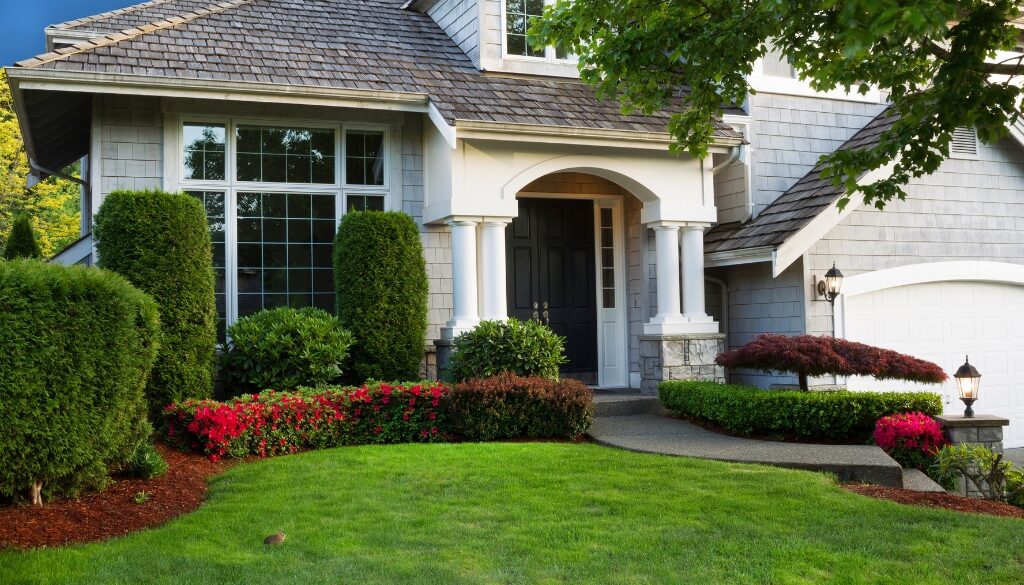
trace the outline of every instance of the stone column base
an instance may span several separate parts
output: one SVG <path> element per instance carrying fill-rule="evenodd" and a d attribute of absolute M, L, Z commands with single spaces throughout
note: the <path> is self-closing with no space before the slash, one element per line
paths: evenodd
<path fill-rule="evenodd" d="M 933 417 L 942 427 L 949 441 L 954 444 L 962 444 L 981 445 L 998 454 L 1003 452 L 1003 427 L 1009 425 L 1009 420 L 1004 418 L 991 415 L 979 414 L 967 419 L 961 415 L 941 415 Z M 961 476 L 957 479 L 956 486 L 953 491 L 959 495 L 975 498 L 983 497 L 973 484 L 969 484 L 965 478 Z"/>
<path fill-rule="evenodd" d="M 644 394 L 657 394 L 659 382 L 667 380 L 698 380 L 725 381 L 725 369 L 714 363 L 715 356 L 725 351 L 725 334 L 639 335 L 641 379 L 640 391 Z"/>

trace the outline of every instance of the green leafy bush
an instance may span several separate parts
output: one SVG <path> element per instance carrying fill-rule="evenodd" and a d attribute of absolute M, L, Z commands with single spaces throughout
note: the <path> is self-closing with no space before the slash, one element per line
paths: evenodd
<path fill-rule="evenodd" d="M 261 311 L 240 319 L 228 329 L 229 342 L 224 355 L 225 370 L 229 389 L 236 395 L 267 389 L 291 390 L 303 385 L 323 385 L 335 381 L 342 373 L 341 367 L 353 342 L 353 336 L 344 329 L 336 318 L 321 309 L 308 307 L 304 308 L 278 308 Z"/>
<path fill-rule="evenodd" d="M 29 216 L 20 214 L 14 221 L 3 251 L 3 258 L 9 260 L 20 258 L 33 258 L 37 259 L 42 257 L 42 251 L 34 233 Z"/>
<path fill-rule="evenodd" d="M 245 395 L 229 401 L 193 400 L 169 406 L 164 413 L 169 440 L 178 446 L 202 451 L 214 462 L 224 457 L 269 456 L 291 453 L 306 449 L 326 448 L 344 445 L 434 441 L 444 438 L 443 402 L 449 390 L 438 383 L 395 385 L 378 383 L 357 388 L 332 387 L 303 390 L 291 393 L 268 391 L 253 395 Z"/>
<path fill-rule="evenodd" d="M 711 422 L 732 433 L 744 435 L 784 435 L 816 440 L 861 443 L 869 442 L 877 420 L 888 415 L 906 412 L 920 412 L 931 416 L 942 413 L 941 397 L 935 393 L 865 392 L 838 391 L 832 392 L 779 391 L 704 381 L 667 381 L 659 384 L 659 397 L 665 407 L 678 414 Z"/>
<path fill-rule="evenodd" d="M 932 471 L 944 484 L 952 483 L 963 477 L 971 488 L 981 494 L 986 499 L 1010 503 L 1024 508 L 1024 474 L 1014 468 L 1011 462 L 982 445 L 961 443 L 943 447 L 935 456 Z"/>
<path fill-rule="evenodd" d="M 155 191 L 134 192 L 115 191 L 107 196 L 95 218 L 94 232 L 99 266 L 123 275 L 133 284 L 153 297 L 158 303 L 163 330 L 161 348 L 146 391 L 151 413 L 155 420 L 163 406 L 182 399 L 208 397 L 212 391 L 217 317 L 214 298 L 214 284 L 210 234 L 203 205 L 192 196 Z"/>
<path fill-rule="evenodd" d="M 39 504 L 42 493 L 73 494 L 82 488 L 103 486 L 109 466 L 121 466 L 131 457 L 134 446 L 148 434 L 144 388 L 157 352 L 159 329 L 156 302 L 117 275 L 100 269 L 49 264 L 34 260 L 16 260 L 0 263 L 0 464 L 0 494 L 15 497 L 32 492 L 33 499 Z"/>
<path fill-rule="evenodd" d="M 163 457 L 149 441 L 143 441 L 137 446 L 125 467 L 125 471 L 133 477 L 148 479 L 162 475 L 168 470 L 168 465 Z"/>
<path fill-rule="evenodd" d="M 471 440 L 488 440 L 523 437 L 542 438 L 573 438 L 585 432 L 591 424 L 593 413 L 593 391 L 580 381 L 573 379 L 554 380 L 540 377 L 521 377 L 506 373 L 491 377 L 472 379 L 455 385 L 447 401 L 446 416 L 453 433 Z"/>
<path fill-rule="evenodd" d="M 412 218 L 400 212 L 353 212 L 345 215 L 339 226 L 334 248 L 334 265 L 338 320 L 354 335 L 356 342 L 351 352 L 351 372 L 356 381 L 416 379 L 423 356 L 426 336 L 428 284 L 422 247 L 417 226 Z"/>
<path fill-rule="evenodd" d="M 510 318 L 506 321 L 484 321 L 472 330 L 457 336 L 453 341 L 453 350 L 449 361 L 446 378 L 456 381 L 491 376 L 504 372 L 512 373 L 521 376 L 537 376 L 557 380 L 560 365 L 566 362 L 564 350 L 564 339 L 538 321 L 522 321 Z"/>

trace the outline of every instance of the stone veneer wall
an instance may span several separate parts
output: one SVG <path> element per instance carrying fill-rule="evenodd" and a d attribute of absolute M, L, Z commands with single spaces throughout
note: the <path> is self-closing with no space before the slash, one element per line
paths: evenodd
<path fill-rule="evenodd" d="M 646 394 L 657 394 L 658 382 L 666 380 L 705 380 L 725 382 L 725 368 L 714 364 L 715 357 L 725 349 L 725 334 L 702 334 L 700 335 L 671 335 L 661 336 L 641 335 L 639 339 L 641 363 L 641 393 Z"/>

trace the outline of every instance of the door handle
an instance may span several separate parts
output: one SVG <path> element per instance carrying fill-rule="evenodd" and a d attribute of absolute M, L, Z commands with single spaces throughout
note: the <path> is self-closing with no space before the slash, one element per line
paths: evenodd
<path fill-rule="evenodd" d="M 550 322 L 549 314 L 548 307 L 549 309 L 549 304 L 546 300 L 543 304 L 543 310 L 544 308 L 543 314 L 544 324 L 549 326 Z"/>
<path fill-rule="evenodd" d="M 534 301 L 532 304 L 533 309 L 532 318 L 533 320 L 540 321 L 540 316 L 538 310 L 538 302 Z"/>

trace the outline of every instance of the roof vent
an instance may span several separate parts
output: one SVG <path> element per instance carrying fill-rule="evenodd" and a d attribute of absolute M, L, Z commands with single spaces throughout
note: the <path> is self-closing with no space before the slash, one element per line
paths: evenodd
<path fill-rule="evenodd" d="M 972 158 L 977 156 L 978 152 L 978 142 L 976 133 L 973 128 L 963 127 L 959 127 L 954 130 L 951 138 L 950 149 L 950 155 L 954 157 L 967 158 Z"/>

